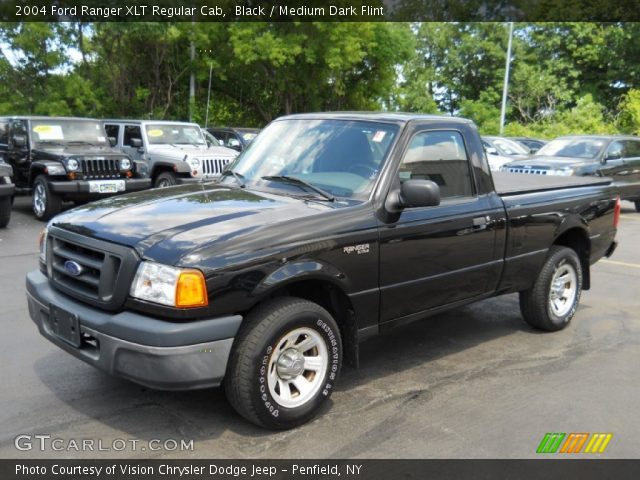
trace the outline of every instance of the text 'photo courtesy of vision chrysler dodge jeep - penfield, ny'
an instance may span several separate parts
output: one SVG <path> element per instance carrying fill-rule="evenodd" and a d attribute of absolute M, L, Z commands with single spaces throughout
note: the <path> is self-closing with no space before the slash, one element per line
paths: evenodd
<path fill-rule="evenodd" d="M 246 420 L 270 429 L 288 429 L 309 421 L 333 392 L 343 364 L 358 364 L 358 344 L 365 338 L 428 315 L 496 295 L 519 293 L 522 318 L 535 328 L 553 332 L 565 328 L 574 316 L 583 290 L 591 288 L 591 265 L 614 252 L 620 211 L 619 189 L 606 177 L 546 176 L 491 172 L 479 133 L 471 121 L 449 117 L 384 113 L 295 114 L 275 120 L 212 182 L 200 182 L 115 196 L 70 210 L 51 219 L 41 237 L 39 267 L 27 275 L 28 310 L 42 335 L 67 352 L 104 371 L 153 388 L 176 390 L 223 386 L 229 402 Z M 39 129 L 46 138 L 29 139 L 26 125 L 13 148 L 55 150 L 62 166 L 73 144 L 56 145 L 56 129 Z M 44 192 L 57 192 L 64 184 L 26 167 L 18 173 L 24 185 L 41 185 Z M 161 125 L 148 127 L 142 143 L 130 141 L 131 149 L 144 148 L 150 156 L 155 140 L 166 135 Z M 98 125 L 88 125 L 95 130 L 95 145 L 81 147 L 88 151 L 111 148 Z M 173 171 L 170 184 L 178 183 L 178 172 Z M 114 175 L 125 170 L 121 162 Z"/>

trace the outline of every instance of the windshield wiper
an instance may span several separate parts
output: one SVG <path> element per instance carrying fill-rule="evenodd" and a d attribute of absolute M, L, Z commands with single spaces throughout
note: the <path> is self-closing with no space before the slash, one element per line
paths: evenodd
<path fill-rule="evenodd" d="M 318 194 L 327 200 L 332 202 L 336 199 L 334 196 L 322 189 L 310 183 L 295 177 L 284 175 L 280 175 L 276 176 L 264 176 L 260 179 L 271 181 L 279 181 L 288 183 L 300 186 L 304 186 Z"/>
<path fill-rule="evenodd" d="M 228 175 L 232 175 L 234 178 L 238 183 L 240 187 L 241 188 L 245 188 L 245 184 L 243 180 L 244 176 L 235 171 L 231 169 L 226 169 L 228 170 L 224 170 L 221 174 L 221 179 Z"/>

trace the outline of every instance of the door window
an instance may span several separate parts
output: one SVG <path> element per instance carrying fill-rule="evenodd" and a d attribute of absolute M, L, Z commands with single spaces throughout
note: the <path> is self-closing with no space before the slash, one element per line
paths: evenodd
<path fill-rule="evenodd" d="M 623 154 L 623 158 L 636 158 L 640 157 L 640 141 L 629 140 L 625 140 L 624 142 Z"/>
<path fill-rule="evenodd" d="M 124 127 L 124 133 L 123 144 L 124 146 L 133 147 L 132 140 L 135 139 L 142 141 L 141 126 L 128 125 Z"/>
<path fill-rule="evenodd" d="M 440 194 L 443 199 L 450 198 L 473 197 L 473 190 L 469 164 L 463 139 L 460 133 L 456 131 L 427 131 L 418 133 L 413 137 L 400 167 L 399 174 L 401 182 L 410 179 L 422 179 L 434 181 L 440 188 Z"/>
<path fill-rule="evenodd" d="M 114 124 L 108 124 L 104 126 L 108 137 L 117 139 L 116 140 L 117 143 L 119 136 L 120 125 Z"/>

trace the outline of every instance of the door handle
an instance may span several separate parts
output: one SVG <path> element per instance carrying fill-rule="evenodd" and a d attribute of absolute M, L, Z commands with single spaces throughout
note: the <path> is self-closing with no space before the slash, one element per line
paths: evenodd
<path fill-rule="evenodd" d="M 477 231 L 478 230 L 483 230 L 487 228 L 492 223 L 491 220 L 490 216 L 486 216 L 477 217 L 473 218 L 473 229 Z"/>

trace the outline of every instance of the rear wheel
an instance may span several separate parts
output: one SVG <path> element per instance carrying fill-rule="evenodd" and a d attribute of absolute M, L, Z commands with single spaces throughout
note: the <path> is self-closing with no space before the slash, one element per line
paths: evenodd
<path fill-rule="evenodd" d="M 581 294 L 583 278 L 581 264 L 577 254 L 574 250 L 563 246 L 551 246 L 546 260 L 534 285 L 529 289 L 520 293 L 520 308 L 525 321 L 532 326 L 546 331 L 556 331 L 565 328 L 573 317 L 578 306 Z"/>
<path fill-rule="evenodd" d="M 7 196 L 0 198 L 0 228 L 3 228 L 7 226 L 10 220 L 11 213 L 12 197 Z"/>
<path fill-rule="evenodd" d="M 340 371 L 342 356 L 341 340 L 336 322 L 326 310 L 315 303 L 295 298 L 280 298 L 259 307 L 249 315 L 235 341 L 224 383 L 226 395 L 232 406 L 245 418 L 259 426 L 272 429 L 289 429 L 311 420 L 331 394 Z"/>
<path fill-rule="evenodd" d="M 47 221 L 56 215 L 61 211 L 62 202 L 60 197 L 51 192 L 45 175 L 40 175 L 34 180 L 34 185 L 32 199 L 32 207 L 34 214 L 38 220 Z"/>
<path fill-rule="evenodd" d="M 161 172 L 156 178 L 154 185 L 155 188 L 164 188 L 176 185 L 177 183 L 176 177 L 174 173 L 170 172 Z"/>

